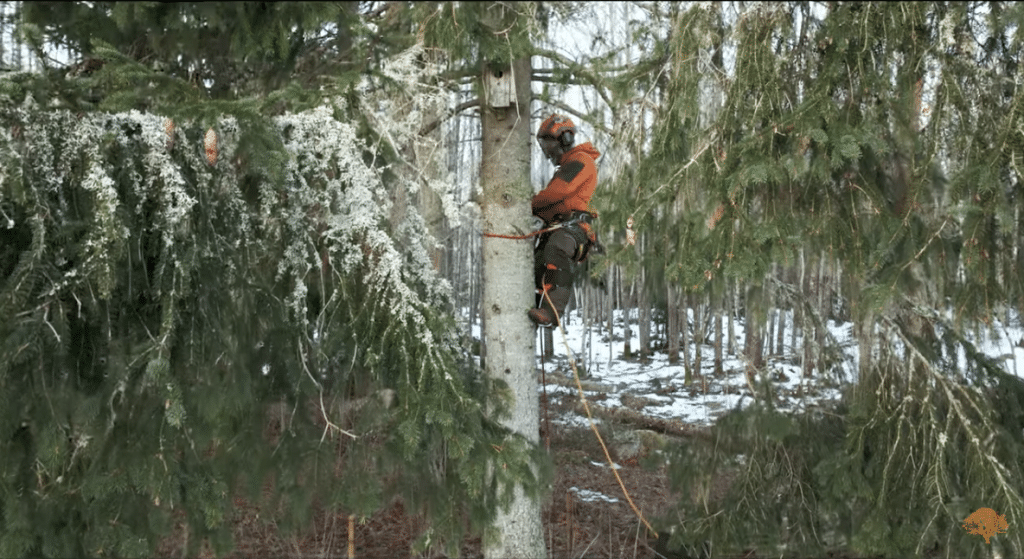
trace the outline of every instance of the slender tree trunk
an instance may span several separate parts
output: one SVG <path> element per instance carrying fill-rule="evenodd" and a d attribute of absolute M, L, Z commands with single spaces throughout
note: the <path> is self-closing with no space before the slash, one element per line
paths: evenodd
<path fill-rule="evenodd" d="M 720 296 L 713 294 L 711 296 L 714 303 L 713 307 L 714 333 L 714 376 L 720 376 L 724 374 L 723 361 L 723 355 L 722 300 Z"/>
<path fill-rule="evenodd" d="M 822 250 L 820 256 L 818 273 L 817 292 L 817 310 L 820 323 L 816 322 L 815 339 L 815 365 L 819 374 L 824 373 L 823 369 L 824 363 L 824 351 L 827 327 L 828 314 L 826 310 L 826 302 L 828 299 L 827 292 L 827 265 L 826 252 Z"/>
<path fill-rule="evenodd" d="M 681 312 L 680 328 L 682 336 L 682 354 L 684 369 L 684 383 L 688 385 L 693 381 L 690 356 L 690 315 L 690 306 L 687 294 L 682 294 L 679 301 L 686 303 Z"/>
<path fill-rule="evenodd" d="M 776 333 L 777 337 L 775 343 L 776 348 L 775 355 L 784 356 L 784 338 L 786 319 L 786 311 L 783 302 L 787 298 L 780 289 L 780 297 L 778 297 L 776 305 L 778 314 L 778 321 Z M 780 285 L 783 284 L 786 276 L 785 271 L 779 266 L 777 278 Z"/>
<path fill-rule="evenodd" d="M 482 243 L 483 269 L 483 337 L 486 355 L 485 373 L 491 378 L 507 383 L 512 397 L 509 414 L 498 419 L 504 426 L 534 444 L 539 444 L 539 410 L 537 377 L 534 371 L 535 342 L 534 329 L 526 314 L 534 299 L 532 244 L 485 236 Z M 515 83 L 515 105 L 505 108 L 482 107 L 482 150 L 481 175 L 483 231 L 508 234 L 530 229 L 532 188 L 530 181 L 530 58 L 523 58 L 513 62 L 511 67 L 485 69 L 490 72 L 511 72 Z M 546 557 L 540 501 L 527 495 L 517 486 L 509 509 L 500 511 L 494 526 L 499 533 L 493 541 L 489 537 L 484 543 L 484 555 L 489 558 L 528 557 Z"/>
<path fill-rule="evenodd" d="M 677 287 L 670 283 L 666 285 L 666 326 L 667 356 L 669 364 L 678 364 L 680 356 L 679 323 L 680 322 L 679 307 L 677 300 Z"/>
<path fill-rule="evenodd" d="M 744 350 L 747 363 L 747 378 L 751 383 L 755 380 L 758 372 L 762 369 L 764 364 L 763 351 L 762 317 L 755 311 L 754 296 L 755 287 L 748 285 L 745 289 L 745 322 L 746 330 Z"/>
<path fill-rule="evenodd" d="M 614 339 L 614 316 L 616 308 L 615 301 L 615 292 L 617 284 L 615 270 L 616 266 L 610 266 L 606 272 L 606 290 L 607 334 L 610 345 Z M 608 366 L 611 367 L 614 357 L 613 353 L 609 350 L 609 361 Z"/>
<path fill-rule="evenodd" d="M 703 320 L 704 306 L 701 295 L 696 293 L 691 294 L 692 302 L 691 306 L 693 310 L 694 318 L 693 323 L 694 369 L 695 374 L 698 379 L 703 378 L 702 371 L 702 349 L 704 342 L 704 329 L 705 325 Z"/>
<path fill-rule="evenodd" d="M 735 280 L 726 282 L 726 308 L 728 324 L 727 332 L 728 336 L 727 343 L 727 351 L 730 356 L 736 356 L 735 339 L 735 330 L 734 317 L 736 313 L 736 308 L 735 301 L 736 293 Z"/>
<path fill-rule="evenodd" d="M 800 308 L 803 295 L 801 282 L 794 282 L 796 286 L 796 295 L 792 302 L 792 308 L 793 316 L 790 331 L 790 350 L 793 354 L 794 359 L 796 358 L 798 333 L 802 323 L 802 314 Z M 795 278 L 797 273 L 796 269 L 790 269 L 791 278 Z"/>
<path fill-rule="evenodd" d="M 811 300 L 812 294 L 810 286 L 811 278 L 806 274 L 807 264 L 802 247 L 800 253 L 800 274 L 801 312 L 802 322 L 801 326 L 802 336 L 802 374 L 804 378 L 810 378 L 813 374 L 813 346 L 815 338 L 813 319 L 809 312 L 813 305 L 807 302 Z"/>
<path fill-rule="evenodd" d="M 632 333 L 630 317 L 633 307 L 633 294 L 636 287 L 636 279 L 630 280 L 630 287 L 627 294 L 623 281 L 623 331 L 624 343 L 623 356 L 626 360 L 632 358 Z"/>
<path fill-rule="evenodd" d="M 589 297 L 589 290 L 584 287 L 579 287 L 575 292 L 578 303 L 579 315 L 583 332 L 582 335 L 578 366 L 581 374 L 589 376 L 589 370 L 591 365 L 590 354 L 591 330 L 590 326 Z"/>
<path fill-rule="evenodd" d="M 647 295 L 646 281 L 646 275 L 644 271 L 641 271 L 638 288 L 638 318 L 639 358 L 642 363 L 647 363 L 649 359 L 650 341 L 651 322 L 650 318 L 651 312 L 649 299 Z"/>

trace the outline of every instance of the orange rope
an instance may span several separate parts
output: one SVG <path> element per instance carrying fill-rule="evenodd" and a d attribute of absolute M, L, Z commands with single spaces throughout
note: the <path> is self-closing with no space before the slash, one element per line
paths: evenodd
<path fill-rule="evenodd" d="M 555 315 L 556 324 L 560 330 L 570 365 L 573 371 L 581 402 L 587 415 L 590 426 L 602 448 L 606 459 L 628 503 L 638 518 L 657 539 L 658 533 L 647 521 L 640 510 L 635 505 L 618 472 L 606 446 L 595 424 L 580 381 L 579 374 L 572 352 L 568 345 L 566 332 L 562 324 L 561 318 L 550 299 L 546 289 L 542 293 Z"/>
<path fill-rule="evenodd" d="M 560 223 L 554 226 L 529 233 L 525 235 L 504 235 L 492 233 L 481 233 L 486 237 L 519 240 L 523 240 L 561 228 L 564 225 Z"/>

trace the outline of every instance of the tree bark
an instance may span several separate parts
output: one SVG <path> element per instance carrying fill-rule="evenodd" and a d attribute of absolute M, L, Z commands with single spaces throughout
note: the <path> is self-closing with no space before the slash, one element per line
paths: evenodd
<path fill-rule="evenodd" d="M 784 356 L 784 342 L 786 318 L 786 314 L 785 310 L 787 305 L 785 304 L 787 297 L 779 289 L 780 295 L 777 299 L 776 305 L 778 314 L 777 335 L 775 342 L 776 349 L 775 354 L 780 356 Z M 778 267 L 777 280 L 779 284 L 783 284 L 785 277 L 785 271 L 782 267 Z"/>
<path fill-rule="evenodd" d="M 704 342 L 704 323 L 703 321 L 704 307 L 701 294 L 695 292 L 691 294 L 691 306 L 694 315 L 693 324 L 694 365 L 694 373 L 698 379 L 703 378 L 702 373 L 702 349 Z"/>
<path fill-rule="evenodd" d="M 482 242 L 483 278 L 483 340 L 486 354 L 485 371 L 491 380 L 507 384 L 511 397 L 509 414 L 498 419 L 507 428 L 534 444 L 539 444 L 539 408 L 537 379 L 534 373 L 535 339 L 533 326 L 526 314 L 534 300 L 533 257 L 531 243 L 499 238 L 485 237 Z M 484 231 L 502 234 L 514 234 L 531 228 L 530 201 L 533 193 L 530 181 L 530 58 L 520 58 L 505 68 L 486 68 L 485 72 L 513 72 L 516 104 L 506 108 L 482 107 L 481 211 Z M 517 486 L 508 510 L 499 510 L 495 525 L 498 535 L 495 539 L 485 538 L 484 555 L 489 558 L 525 557 L 546 557 L 540 501 L 529 497 Z"/>
<path fill-rule="evenodd" d="M 609 266 L 606 272 L 606 307 L 607 335 L 610 344 L 614 339 L 614 315 L 616 308 L 615 299 L 616 281 L 615 266 Z M 614 356 L 609 350 L 609 361 L 608 366 L 611 367 Z"/>
<path fill-rule="evenodd" d="M 677 292 L 677 287 L 671 283 L 667 283 L 666 288 L 666 296 L 667 300 L 666 309 L 666 324 L 667 354 L 668 362 L 673 365 L 679 363 L 680 353 L 679 327 L 680 319 L 680 315 Z"/>
<path fill-rule="evenodd" d="M 726 289 L 727 334 L 727 351 L 728 355 L 732 356 L 736 355 L 735 340 L 735 332 L 734 319 L 736 312 L 735 298 L 736 294 L 735 280 L 731 281 L 727 280 Z"/>
<path fill-rule="evenodd" d="M 688 385 L 692 382 L 693 378 L 691 366 L 689 346 L 690 344 L 690 321 L 689 317 L 691 305 L 689 303 L 688 296 L 684 293 L 679 299 L 680 302 L 685 302 L 685 306 L 681 310 L 680 328 L 682 336 L 682 356 L 684 368 L 684 384 Z"/>
<path fill-rule="evenodd" d="M 649 360 L 650 340 L 651 322 L 650 318 L 651 312 L 650 305 L 646 283 L 646 273 L 641 271 L 638 288 L 638 325 L 639 331 L 638 335 L 639 353 L 639 358 L 640 362 L 646 364 Z"/>
<path fill-rule="evenodd" d="M 714 376 L 720 376 L 724 374 L 723 361 L 723 339 L 722 316 L 722 301 L 719 295 L 713 293 L 711 297 L 714 302 L 713 307 L 714 333 Z"/>
<path fill-rule="evenodd" d="M 623 357 L 626 359 L 632 359 L 632 332 L 630 319 L 630 315 L 634 304 L 634 299 L 633 294 L 636 287 L 636 279 L 631 279 L 628 294 L 624 282 L 622 282 L 623 293 L 625 294 L 623 298 L 623 338 L 624 336 Z"/>

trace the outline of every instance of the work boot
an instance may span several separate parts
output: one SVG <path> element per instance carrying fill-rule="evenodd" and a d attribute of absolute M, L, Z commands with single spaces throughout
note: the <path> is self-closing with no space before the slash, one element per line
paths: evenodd
<path fill-rule="evenodd" d="M 528 311 L 528 316 L 536 325 L 547 328 L 553 327 L 556 322 L 553 312 L 546 306 L 539 308 L 533 308 Z"/>
<path fill-rule="evenodd" d="M 553 286 L 548 292 L 548 296 L 546 299 L 542 294 L 538 296 L 538 306 L 528 311 L 528 315 L 533 322 L 538 325 L 544 327 L 552 327 L 556 325 L 558 321 L 557 317 L 562 316 L 571 296 L 571 289 L 560 286 Z M 550 303 L 554 304 L 554 310 L 548 300 L 550 297 Z M 559 309 L 556 314 L 555 309 Z"/>

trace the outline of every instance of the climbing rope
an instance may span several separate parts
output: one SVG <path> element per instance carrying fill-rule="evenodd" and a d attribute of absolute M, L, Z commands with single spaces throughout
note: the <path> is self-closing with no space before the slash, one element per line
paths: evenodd
<path fill-rule="evenodd" d="M 486 237 L 519 240 L 525 240 L 563 227 L 564 223 L 559 223 L 553 226 L 536 231 L 523 235 L 505 235 L 485 232 L 481 234 Z"/>
<path fill-rule="evenodd" d="M 654 536 L 658 537 L 657 533 L 634 503 L 630 495 L 617 471 L 616 467 L 594 421 L 580 381 L 578 370 L 570 348 L 567 341 L 567 336 L 560 317 L 551 300 L 547 288 L 542 291 L 544 298 L 550 306 L 555 315 L 555 320 L 561 333 L 563 341 L 582 404 L 587 415 L 589 424 L 601 446 L 608 464 L 620 487 L 629 505 L 638 518 Z M 487 237 L 510 239 L 527 239 L 563 227 L 563 222 L 551 227 L 520 236 L 489 233 L 482 233 Z M 543 366 L 543 356 L 542 358 L 542 380 L 545 390 L 545 405 L 546 403 L 546 376 Z M 630 218 L 629 229 L 631 233 L 632 218 Z"/>
<path fill-rule="evenodd" d="M 608 449 L 595 424 L 586 399 L 584 393 L 573 354 L 567 342 L 567 335 L 559 315 L 545 289 L 542 294 L 554 312 L 556 322 L 561 333 L 566 352 L 571 366 L 581 402 L 587 415 L 589 424 L 603 450 L 606 459 L 628 503 L 638 518 L 657 539 L 657 533 L 644 517 L 641 511 L 637 508 L 617 471 L 616 467 L 610 456 Z"/>

